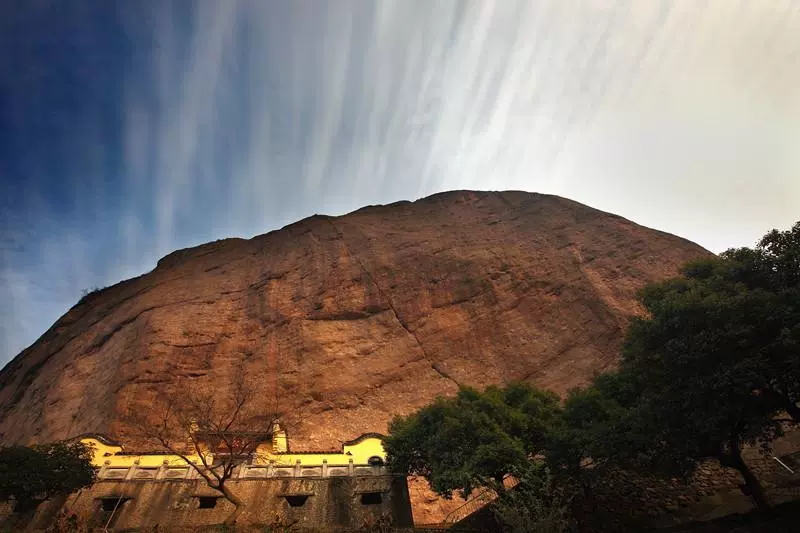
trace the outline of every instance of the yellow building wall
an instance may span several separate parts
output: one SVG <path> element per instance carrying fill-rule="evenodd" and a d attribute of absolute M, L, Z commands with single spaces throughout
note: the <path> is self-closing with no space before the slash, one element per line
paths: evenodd
<path fill-rule="evenodd" d="M 257 451 L 257 455 L 254 464 L 266 464 L 273 460 L 276 465 L 294 465 L 299 460 L 302 465 L 313 466 L 322 465 L 324 460 L 330 465 L 347 465 L 352 457 L 354 464 L 367 464 L 370 457 L 377 456 L 385 461 L 386 455 L 380 438 L 374 437 L 369 437 L 351 445 L 344 445 L 341 453 L 274 453 L 269 445 L 260 446 Z"/>
<path fill-rule="evenodd" d="M 92 438 L 84 438 L 80 441 L 90 446 L 93 450 L 93 455 L 92 462 L 93 466 L 100 467 L 105 465 L 114 468 L 127 468 L 133 466 L 137 460 L 139 467 L 158 467 L 165 463 L 172 465 L 181 465 L 186 464 L 180 456 L 174 455 L 146 455 L 117 455 L 123 452 L 124 447 L 104 444 L 100 440 Z M 199 463 L 200 459 L 196 453 L 188 456 L 189 460 Z"/>
<path fill-rule="evenodd" d="M 277 465 L 295 465 L 299 459 L 301 465 L 314 466 L 322 465 L 324 460 L 330 465 L 347 465 L 352 457 L 354 464 L 367 464 L 370 457 L 377 456 L 385 460 L 386 456 L 381 439 L 377 437 L 368 437 L 350 445 L 344 445 L 341 453 L 282 453 L 288 447 L 285 433 L 281 432 L 273 440 L 273 444 L 265 444 L 258 447 L 253 464 L 268 464 L 271 460 Z M 122 446 L 107 445 L 95 438 L 83 438 L 82 442 L 92 447 L 93 451 L 92 464 L 97 467 L 107 466 L 111 468 L 129 468 L 138 460 L 138 467 L 158 467 L 165 463 L 172 465 L 185 465 L 184 459 L 176 455 L 128 455 L 119 455 L 124 451 Z M 196 453 L 186 457 L 193 462 L 200 463 L 200 458 Z M 206 457 L 209 464 L 213 457 L 210 453 Z"/>

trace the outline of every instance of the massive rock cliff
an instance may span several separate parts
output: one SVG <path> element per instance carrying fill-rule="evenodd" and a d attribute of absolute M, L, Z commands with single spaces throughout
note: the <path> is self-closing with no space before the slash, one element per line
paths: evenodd
<path fill-rule="evenodd" d="M 279 402 L 295 449 L 328 449 L 365 432 L 385 432 L 391 416 L 408 413 L 440 395 L 454 394 L 459 384 L 479 386 L 523 378 L 561 393 L 614 364 L 627 318 L 639 312 L 634 292 L 648 282 L 672 276 L 683 262 L 709 253 L 693 243 L 559 197 L 519 192 L 498 193 L 457 191 L 410 202 L 368 207 L 341 217 L 315 216 L 250 240 L 228 239 L 174 252 L 161 260 L 152 272 L 88 295 L 0 372 L 0 440 L 5 443 L 62 438 L 90 431 L 126 435 L 117 419 L 129 404 L 146 405 L 156 391 L 171 391 L 182 378 L 225 388 L 238 368 L 243 368 L 259 388 L 267 411 Z"/>

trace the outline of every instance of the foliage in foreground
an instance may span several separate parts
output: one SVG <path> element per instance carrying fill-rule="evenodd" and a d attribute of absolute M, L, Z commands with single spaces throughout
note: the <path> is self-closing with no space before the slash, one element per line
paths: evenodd
<path fill-rule="evenodd" d="M 530 470 L 529 459 L 544 450 L 550 424 L 559 419 L 559 396 L 523 383 L 515 383 L 504 388 L 490 387 L 483 392 L 463 387 L 455 398 L 439 398 L 431 405 L 406 418 L 396 418 L 390 425 L 389 436 L 384 443 L 390 466 L 396 471 L 425 476 L 437 493 L 449 498 L 456 489 L 465 496 L 478 487 L 490 487 L 502 492 L 504 479 L 507 475 L 518 476 Z"/>
<path fill-rule="evenodd" d="M 47 499 L 59 494 L 67 494 L 92 484 L 95 479 L 95 471 L 91 464 L 92 450 L 81 442 L 55 442 L 31 447 L 13 446 L 0 449 L 0 500 L 15 499 L 17 507 L 29 505 L 33 502 Z"/>
<path fill-rule="evenodd" d="M 678 473 L 690 474 L 701 460 L 714 459 L 739 471 L 756 504 L 761 508 L 769 507 L 761 485 L 742 458 L 741 450 L 744 445 L 761 445 L 766 452 L 774 438 L 782 433 L 783 423 L 777 419 L 784 410 L 798 423 L 798 384 L 800 380 L 800 222 L 790 231 L 769 233 L 755 249 L 730 250 L 721 256 L 684 265 L 681 277 L 646 287 L 639 296 L 648 316 L 633 319 L 628 329 L 617 379 L 623 386 L 610 389 L 597 381 L 593 388 L 602 392 L 621 416 L 612 416 L 603 438 L 614 445 L 614 450 L 590 449 L 590 455 L 644 461 L 644 465 Z"/>
<path fill-rule="evenodd" d="M 495 522 L 500 525 L 504 531 L 532 533 L 564 533 L 575 530 L 576 524 L 570 508 L 574 495 L 569 489 L 557 484 L 548 467 L 543 462 L 532 462 L 522 474 L 517 485 L 511 490 L 504 492 L 490 508 Z"/>

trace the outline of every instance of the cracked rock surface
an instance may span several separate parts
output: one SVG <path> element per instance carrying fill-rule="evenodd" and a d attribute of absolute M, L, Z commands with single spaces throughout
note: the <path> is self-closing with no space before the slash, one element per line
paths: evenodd
<path fill-rule="evenodd" d="M 200 386 L 226 388 L 240 366 L 257 387 L 266 412 L 281 406 L 293 450 L 337 449 L 342 442 L 367 432 L 385 432 L 392 416 L 410 413 L 440 395 L 452 395 L 460 384 L 480 387 L 524 378 L 561 393 L 615 364 L 626 320 L 639 311 L 634 292 L 646 283 L 675 275 L 681 263 L 710 253 L 690 242 L 559 197 L 527 193 L 454 191 L 419 200 L 365 208 L 341 217 L 314 216 L 251 240 L 227 239 L 168 254 L 152 272 L 88 295 L 0 372 L 0 440 L 4 443 L 59 439 L 87 432 L 102 432 L 126 439 L 118 416 L 129 406 L 147 407 L 159 390 L 177 394 L 176 383 L 189 378 Z M 443 515 L 441 503 L 414 488 L 416 522 L 434 522 Z"/>

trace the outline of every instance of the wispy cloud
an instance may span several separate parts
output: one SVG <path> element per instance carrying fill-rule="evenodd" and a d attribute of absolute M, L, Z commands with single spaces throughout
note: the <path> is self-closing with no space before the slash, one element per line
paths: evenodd
<path fill-rule="evenodd" d="M 106 285 L 147 270 L 171 250 L 227 236 L 253 236 L 319 211 L 336 215 L 367 204 L 409 199 L 452 188 L 521 189 L 561 194 L 692 239 L 716 251 L 750 243 L 772 226 L 788 226 L 800 211 L 800 7 L 796 2 L 662 1 L 426 1 L 412 2 L 227 0 L 222 2 L 119 4 L 114 16 L 124 43 L 116 53 L 121 65 L 118 69 L 95 47 L 105 45 L 101 35 L 83 53 L 99 60 L 81 65 L 90 90 L 99 69 L 113 73 L 102 91 L 86 95 L 82 111 L 61 134 L 0 171 L 19 183 L 9 188 L 2 221 L 14 238 L 4 239 L 0 296 L 4 301 L 0 360 L 27 345 L 80 296 L 81 288 Z M 47 59 L 0 65 L 22 73 L 1 79 L 20 103 L 10 122 L 15 134 L 52 112 L 31 95 L 43 89 L 31 68 L 48 70 Z M 16 53 L 20 43 L 0 39 L 0 56 Z M 91 37 L 98 25 L 77 17 L 75 25 Z M 48 190 L 66 190 L 66 200 L 55 202 Z M 91 17 L 88 9 L 69 16 Z"/>

